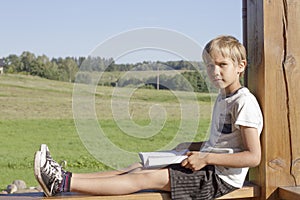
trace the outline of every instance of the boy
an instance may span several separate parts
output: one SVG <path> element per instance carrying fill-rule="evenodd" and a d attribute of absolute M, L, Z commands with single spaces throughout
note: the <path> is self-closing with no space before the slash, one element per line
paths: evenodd
<path fill-rule="evenodd" d="M 123 171 L 115 171 L 86 174 L 77 174 L 65 171 L 58 163 L 53 160 L 46 145 L 42 145 L 40 151 L 36 152 L 35 157 L 35 176 L 47 196 L 51 196 L 61 192 L 80 192 L 95 195 L 117 195 L 133 193 L 141 190 L 152 189 L 171 192 L 172 199 L 213 199 L 219 197 L 236 189 L 242 187 L 249 167 L 257 166 L 260 162 L 261 156 L 261 151 L 259 137 L 262 130 L 263 122 L 261 111 L 255 97 L 251 94 L 247 88 L 241 86 L 239 79 L 245 70 L 247 64 L 246 59 L 246 52 L 243 46 L 238 40 L 231 36 L 221 36 L 212 40 L 206 45 L 202 55 L 207 68 L 208 75 L 210 80 L 220 91 L 215 103 L 213 113 L 209 140 L 205 143 L 183 143 L 178 145 L 176 149 L 180 149 L 185 146 L 190 150 L 187 154 L 188 157 L 180 164 L 171 165 L 165 168 L 148 170 L 142 168 L 141 164 L 136 163 Z M 219 153 L 228 148 L 232 153 Z M 212 151 L 217 148 L 218 152 Z"/>

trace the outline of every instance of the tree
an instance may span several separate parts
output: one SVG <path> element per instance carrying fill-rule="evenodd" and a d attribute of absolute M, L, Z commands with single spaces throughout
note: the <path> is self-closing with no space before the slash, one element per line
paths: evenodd
<path fill-rule="evenodd" d="M 193 88 L 195 92 L 207 92 L 209 91 L 206 82 L 205 78 L 202 76 L 200 72 L 196 71 L 187 71 L 182 74 L 185 78 L 190 84 Z"/>
<path fill-rule="evenodd" d="M 36 59 L 34 54 L 27 51 L 25 51 L 21 54 L 20 59 L 21 57 L 21 61 L 23 64 L 23 69 L 21 69 L 21 71 L 25 71 L 30 73 L 32 69 L 31 68 L 33 64 L 33 63 L 35 60 Z"/>
<path fill-rule="evenodd" d="M 60 60 L 58 60 L 58 66 L 59 76 L 59 80 L 65 81 L 72 82 L 75 80 L 75 76 L 78 71 L 78 66 L 74 59 L 70 58 L 72 57 L 67 57 L 67 58 Z"/>
<path fill-rule="evenodd" d="M 50 62 L 48 57 L 44 55 L 40 56 L 39 56 L 32 62 L 31 67 L 30 74 L 33 75 L 39 76 L 41 77 L 45 77 L 45 73 L 46 71 L 47 65 L 50 65 Z"/>
<path fill-rule="evenodd" d="M 12 73 L 21 72 L 23 68 L 23 64 L 18 56 L 14 54 L 10 54 L 6 59 L 5 57 L 6 64 L 7 62 L 8 73 Z"/>

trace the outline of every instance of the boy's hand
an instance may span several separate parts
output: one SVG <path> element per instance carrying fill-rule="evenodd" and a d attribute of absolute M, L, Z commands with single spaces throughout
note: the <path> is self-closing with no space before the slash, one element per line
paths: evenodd
<path fill-rule="evenodd" d="M 191 171 L 196 171 L 201 169 L 207 165 L 205 157 L 206 157 L 207 153 L 203 153 L 198 151 L 192 151 L 185 154 L 189 157 L 182 161 L 181 165 L 186 168 L 193 170 Z"/>

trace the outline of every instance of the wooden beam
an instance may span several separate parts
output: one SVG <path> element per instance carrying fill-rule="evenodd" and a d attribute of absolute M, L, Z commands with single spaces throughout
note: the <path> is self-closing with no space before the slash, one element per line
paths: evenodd
<path fill-rule="evenodd" d="M 299 109 L 300 97 L 299 83 L 300 77 L 300 49 L 299 45 L 300 41 L 300 23 L 299 19 L 300 7 L 300 1 L 290 0 L 288 1 L 284 1 L 284 17 L 285 50 L 283 62 L 283 67 L 285 79 L 285 83 L 287 100 L 288 116 L 289 121 L 288 121 L 290 141 L 291 168 L 291 174 L 295 181 L 295 185 L 300 186 L 300 122 L 300 107 Z"/>
<path fill-rule="evenodd" d="M 259 167 L 251 171 L 250 178 L 262 188 L 261 199 L 276 199 L 277 193 L 277 188 L 281 186 L 295 186 L 300 184 L 300 109 L 299 105 L 300 99 L 300 92 L 298 84 L 300 77 L 300 45 L 300 22 L 299 18 L 300 8 L 300 1 L 296 0 L 249 0 L 247 3 L 247 48 L 249 61 L 248 74 L 248 86 L 253 93 L 257 96 L 264 114 L 264 129 L 261 137 L 262 145 L 262 161 Z"/>

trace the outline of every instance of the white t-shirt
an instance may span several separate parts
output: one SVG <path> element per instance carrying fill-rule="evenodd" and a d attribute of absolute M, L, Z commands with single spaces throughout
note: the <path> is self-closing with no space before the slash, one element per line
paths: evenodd
<path fill-rule="evenodd" d="M 257 101 L 253 94 L 252 95 L 247 88 L 243 87 L 229 97 L 223 98 L 221 94 L 219 94 L 216 100 L 214 107 L 209 141 L 205 143 L 204 148 L 200 151 L 210 151 L 212 148 L 221 150 L 222 149 L 228 150 L 229 149 L 231 153 L 235 153 L 244 151 L 241 133 L 240 126 L 245 126 L 250 127 L 257 128 L 259 136 L 260 135 L 263 127 L 263 118 L 261 110 Z M 216 174 L 223 180 L 233 186 L 238 188 L 242 187 L 249 168 L 229 168 L 220 166 L 216 166 Z"/>

